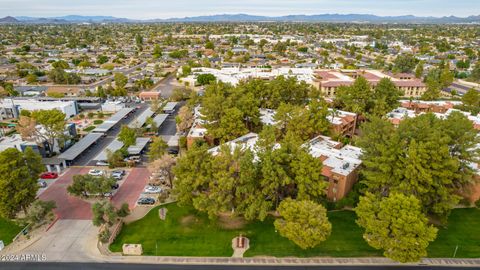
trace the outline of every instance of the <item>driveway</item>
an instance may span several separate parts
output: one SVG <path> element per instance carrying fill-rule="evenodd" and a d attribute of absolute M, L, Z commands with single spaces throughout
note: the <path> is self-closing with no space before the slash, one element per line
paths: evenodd
<path fill-rule="evenodd" d="M 125 202 L 129 204 L 130 209 L 133 209 L 137 200 L 142 192 L 145 186 L 148 182 L 148 179 L 151 173 L 144 167 L 136 167 L 138 168 L 133 168 L 119 189 L 112 198 L 112 202 L 116 207 L 120 207 Z"/>
<path fill-rule="evenodd" d="M 47 261 L 61 261 L 65 262 L 70 261 L 92 261 L 100 251 L 96 248 L 97 240 L 98 228 L 94 226 L 90 220 L 69 220 L 60 220 L 47 232 L 37 241 L 19 253 L 20 254 L 27 254 L 44 255 Z"/>
<path fill-rule="evenodd" d="M 70 168 L 43 192 L 39 197 L 41 200 L 48 201 L 52 200 L 56 202 L 57 209 L 54 209 L 60 220 L 61 219 L 92 220 L 92 213 L 90 204 L 79 198 L 69 195 L 66 189 L 72 183 L 74 175 L 88 173 L 89 168 L 81 168 L 74 167 Z"/>

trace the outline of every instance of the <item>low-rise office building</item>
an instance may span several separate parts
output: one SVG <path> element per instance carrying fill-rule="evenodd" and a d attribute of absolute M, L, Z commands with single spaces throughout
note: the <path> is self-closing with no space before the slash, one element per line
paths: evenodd
<path fill-rule="evenodd" d="M 18 118 L 22 110 L 34 111 L 41 110 L 47 110 L 56 109 L 62 112 L 66 115 L 66 119 L 72 117 L 78 114 L 79 112 L 77 101 L 71 100 L 72 101 L 47 100 L 32 99 L 18 98 L 5 98 L 0 101 L 0 114 L 2 119 Z"/>

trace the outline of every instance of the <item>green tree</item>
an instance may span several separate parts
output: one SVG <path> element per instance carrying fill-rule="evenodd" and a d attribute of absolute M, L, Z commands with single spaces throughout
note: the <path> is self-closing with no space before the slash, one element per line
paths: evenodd
<path fill-rule="evenodd" d="M 47 141 L 53 150 L 55 143 L 56 139 L 62 138 L 65 130 L 66 121 L 65 119 L 66 115 L 59 110 L 55 109 L 49 110 L 40 110 L 32 112 L 32 117 L 36 122 L 44 127 L 46 133 L 37 133 L 42 137 L 47 140 Z"/>
<path fill-rule="evenodd" d="M 389 78 L 382 78 L 376 86 L 374 90 L 373 98 L 374 107 L 371 112 L 379 116 L 382 116 L 389 112 L 397 107 L 399 103 L 398 100 L 402 94 L 395 85 Z"/>
<path fill-rule="evenodd" d="M 118 140 L 124 144 L 123 148 L 128 148 L 128 147 L 136 144 L 137 133 L 135 129 L 129 128 L 128 126 L 124 125 L 121 128 L 120 132 L 118 135 Z"/>
<path fill-rule="evenodd" d="M 54 68 L 68 69 L 69 68 L 69 64 L 65 61 L 64 60 L 60 60 L 55 62 L 54 62 L 50 65 Z"/>
<path fill-rule="evenodd" d="M 30 74 L 26 76 L 27 83 L 29 84 L 33 84 L 38 82 L 38 76 L 34 74 Z"/>
<path fill-rule="evenodd" d="M 211 41 L 207 41 L 207 43 L 205 45 L 205 49 L 209 49 L 214 50 L 215 48 L 215 46 L 213 42 Z"/>
<path fill-rule="evenodd" d="M 417 78 L 421 78 L 423 74 L 424 70 L 424 65 L 423 61 L 420 61 L 417 65 L 415 71 L 415 77 Z"/>
<path fill-rule="evenodd" d="M 9 148 L 1 152 L 0 153 L 0 183 L 0 216 L 7 218 L 14 218 L 14 217 L 18 211 L 22 210 L 27 214 L 27 209 L 30 204 L 35 201 L 37 194 L 38 187 L 37 180 L 40 173 L 45 169 L 41 161 L 41 157 L 29 147 L 26 148 L 24 153 L 19 152 L 16 148 Z"/>
<path fill-rule="evenodd" d="M 114 151 L 109 150 L 111 149 L 106 149 L 107 153 L 107 161 L 109 165 L 109 168 L 112 168 L 121 167 L 125 165 L 123 152 L 121 149 Z"/>
<path fill-rule="evenodd" d="M 114 79 L 116 88 L 123 89 L 128 82 L 128 78 L 122 73 L 115 73 L 114 75 Z"/>
<path fill-rule="evenodd" d="M 415 196 L 411 195 L 407 196 L 399 193 L 391 193 L 388 197 L 382 198 L 376 197 L 368 192 L 365 196 L 361 197 L 358 206 L 354 209 L 358 217 L 357 223 L 365 229 L 364 238 L 369 245 L 377 249 L 383 249 L 386 257 L 403 263 L 410 262 L 417 262 L 423 257 L 427 256 L 427 247 L 436 237 L 437 232 L 436 228 L 428 224 L 428 220 L 422 212 L 422 206 L 419 200 Z"/>
<path fill-rule="evenodd" d="M 157 43 L 154 47 L 153 52 L 152 54 L 155 59 L 157 59 L 161 57 L 162 55 L 162 50 L 158 44 Z"/>
<path fill-rule="evenodd" d="M 462 97 L 462 99 L 463 107 L 474 114 L 478 114 L 480 111 L 480 92 L 474 89 L 469 89 Z"/>
<path fill-rule="evenodd" d="M 212 74 L 201 74 L 197 76 L 197 82 L 198 84 L 203 86 L 204 85 L 211 84 L 209 83 L 214 82 L 216 81 L 216 77 Z"/>
<path fill-rule="evenodd" d="M 73 178 L 72 184 L 67 187 L 67 192 L 74 196 L 80 196 L 85 197 L 92 196 L 103 197 L 105 193 L 110 192 L 112 187 L 115 183 L 115 179 L 102 176 L 94 176 L 88 174 L 84 175 L 74 175 Z"/>
<path fill-rule="evenodd" d="M 149 147 L 148 156 L 150 161 L 153 161 L 158 159 L 162 157 L 165 153 L 168 147 L 168 146 L 164 140 L 160 137 L 155 137 Z"/>
<path fill-rule="evenodd" d="M 97 62 L 100 65 L 107 63 L 109 61 L 109 57 L 105 55 L 100 55 L 99 57 L 98 55 Z"/>
<path fill-rule="evenodd" d="M 415 57 L 411 54 L 404 54 L 397 56 L 397 57 L 394 61 L 394 71 L 397 72 L 408 73 L 412 72 L 415 68 L 417 64 L 417 61 Z"/>
<path fill-rule="evenodd" d="M 474 145 L 479 142 L 472 124 L 462 113 L 453 113 L 444 120 L 439 119 L 432 114 L 426 114 L 402 121 L 396 130 L 389 121 L 377 118 L 373 118 L 361 127 L 361 135 L 356 144 L 363 149 L 362 159 L 364 163 L 364 168 L 362 172 L 365 176 L 365 183 L 369 192 L 386 196 L 392 192 L 402 193 L 408 195 L 413 194 L 420 200 L 426 213 L 438 216 L 444 222 L 454 205 L 460 200 L 457 193 L 471 181 L 472 173 L 467 164 L 475 160 L 478 156 L 478 152 L 474 150 Z"/>
<path fill-rule="evenodd" d="M 192 205 L 195 197 L 201 192 L 207 191 L 208 183 L 212 177 L 212 155 L 207 152 L 208 146 L 204 145 L 200 146 L 194 143 L 191 148 L 183 155 L 178 158 L 177 163 L 173 170 L 176 177 L 173 192 L 181 205 Z"/>
<path fill-rule="evenodd" d="M 311 201 L 297 201 L 290 199 L 285 199 L 279 206 L 277 210 L 282 218 L 275 220 L 274 225 L 281 235 L 289 239 L 303 249 L 313 248 L 317 246 L 328 238 L 332 230 L 332 226 L 327 217 L 326 210 L 323 206 Z"/>
<path fill-rule="evenodd" d="M 342 86 L 338 88 L 336 95 L 336 99 L 338 103 L 340 103 L 343 109 L 359 114 L 364 114 L 367 112 L 369 112 L 373 105 L 373 92 L 369 83 L 363 76 L 359 76 L 351 86 Z"/>
<path fill-rule="evenodd" d="M 115 208 L 112 204 L 111 202 L 103 201 L 101 202 L 95 202 L 92 206 L 93 217 L 92 221 L 95 226 L 100 226 L 104 224 L 110 225 L 114 224 L 118 217 L 117 212 Z"/>

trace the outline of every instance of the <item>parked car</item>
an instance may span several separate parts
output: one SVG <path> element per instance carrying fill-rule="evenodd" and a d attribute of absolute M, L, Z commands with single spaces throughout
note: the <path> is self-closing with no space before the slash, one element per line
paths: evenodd
<path fill-rule="evenodd" d="M 47 185 L 46 181 L 40 180 L 38 182 L 38 186 L 41 188 L 46 188 L 47 186 Z"/>
<path fill-rule="evenodd" d="M 178 155 L 179 151 L 176 149 L 168 149 L 168 154 L 174 155 Z"/>
<path fill-rule="evenodd" d="M 88 173 L 89 175 L 96 176 L 101 176 L 103 175 L 103 171 L 95 169 L 91 169 Z"/>
<path fill-rule="evenodd" d="M 153 186 L 146 186 L 144 190 L 144 193 L 152 194 L 161 193 L 162 191 L 163 190 L 159 187 Z"/>
<path fill-rule="evenodd" d="M 96 166 L 109 166 L 109 163 L 104 161 L 97 161 L 96 164 Z"/>
<path fill-rule="evenodd" d="M 123 176 L 127 173 L 126 172 L 125 170 L 116 170 L 112 171 L 112 174 L 119 174 Z"/>
<path fill-rule="evenodd" d="M 123 179 L 123 176 L 120 174 L 113 173 L 112 172 L 111 177 L 117 181 L 119 181 Z"/>
<path fill-rule="evenodd" d="M 112 189 L 115 190 L 119 188 L 119 184 L 118 183 L 114 183 L 116 184 L 112 185 Z"/>
<path fill-rule="evenodd" d="M 155 203 L 155 199 L 147 197 L 142 197 L 144 198 L 139 198 L 137 202 L 137 204 L 142 205 L 153 205 Z"/>
<path fill-rule="evenodd" d="M 58 173 L 54 172 L 44 172 L 46 173 L 42 173 L 40 176 L 41 179 L 56 179 L 58 177 Z"/>
<path fill-rule="evenodd" d="M 132 161 L 136 163 L 142 162 L 141 161 L 141 160 L 140 156 L 131 156 L 124 159 L 124 161 L 129 162 L 127 161 Z"/>

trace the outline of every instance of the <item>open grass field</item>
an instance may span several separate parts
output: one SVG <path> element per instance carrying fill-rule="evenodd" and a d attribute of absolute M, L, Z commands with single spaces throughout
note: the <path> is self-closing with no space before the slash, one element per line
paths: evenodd
<path fill-rule="evenodd" d="M 6 246 L 7 245 L 12 242 L 12 240 L 22 229 L 22 228 L 12 221 L 6 219 L 0 218 L 0 240 L 2 240 Z"/>
<path fill-rule="evenodd" d="M 142 243 L 145 255 L 174 256 L 231 256 L 233 252 L 231 245 L 231 240 L 240 234 L 247 236 L 250 240 L 250 249 L 245 253 L 245 257 L 259 256 L 292 257 L 373 257 L 382 256 L 382 252 L 372 248 L 362 239 L 362 229 L 355 224 L 355 214 L 351 211 L 334 211 L 327 213 L 333 229 L 330 237 L 316 248 L 303 250 L 287 239 L 279 235 L 275 230 L 273 224 L 273 218 L 267 218 L 264 222 L 256 221 L 248 223 L 237 220 L 227 223 L 221 219 L 215 221 L 209 220 L 207 216 L 188 207 L 180 207 L 175 204 L 166 205 L 168 211 L 166 220 L 162 221 L 158 216 L 158 207 L 153 209 L 145 218 L 125 226 L 116 240 L 110 247 L 113 252 L 121 252 L 121 246 L 125 243 Z M 440 229 L 437 240 L 429 246 L 429 257 L 452 257 L 456 246 L 460 245 L 455 256 L 465 258 L 480 257 L 480 209 L 455 209 L 450 217 L 448 226 Z"/>
<path fill-rule="evenodd" d="M 428 251 L 429 257 L 434 257 L 438 258 L 443 257 L 453 257 L 457 244 L 458 248 L 455 257 L 460 258 L 480 258 L 480 209 L 474 208 L 470 208 L 468 209 L 454 209 L 449 217 L 447 226 L 444 228 L 440 228 L 435 241 L 429 246 Z"/>
<path fill-rule="evenodd" d="M 254 222 L 243 224 L 224 224 L 220 221 L 210 221 L 206 215 L 197 212 L 191 208 L 181 208 L 174 204 L 167 205 L 168 211 L 166 221 L 160 220 L 158 216 L 158 208 L 153 209 L 145 218 L 125 226 L 116 240 L 110 247 L 112 251 L 119 252 L 123 243 L 142 243 L 145 255 L 180 256 L 231 256 L 233 252 L 231 248 L 231 240 L 240 234 L 247 236 L 251 241 L 251 247 L 244 256 L 255 256 L 264 255 L 281 257 L 290 256 L 304 257 L 317 256 L 350 256 L 354 257 L 363 256 L 378 256 L 382 254 L 369 246 L 363 241 L 361 229 L 354 222 L 355 216 L 353 212 L 346 211 L 330 212 L 329 218 L 333 226 L 333 231 L 328 240 L 316 248 L 304 251 L 287 239 L 275 232 L 273 225 L 273 217 L 261 222 Z"/>

